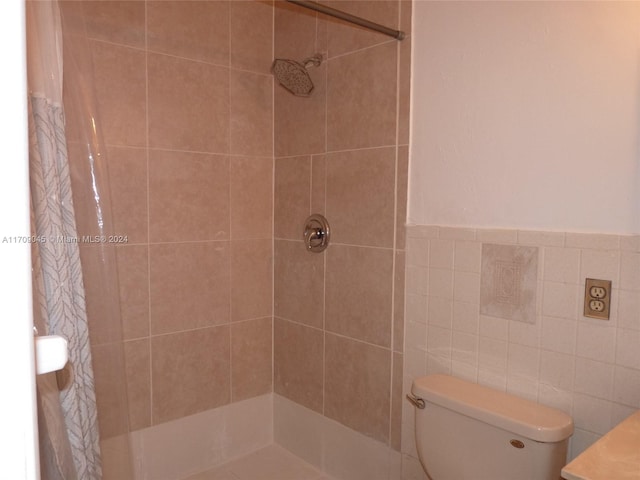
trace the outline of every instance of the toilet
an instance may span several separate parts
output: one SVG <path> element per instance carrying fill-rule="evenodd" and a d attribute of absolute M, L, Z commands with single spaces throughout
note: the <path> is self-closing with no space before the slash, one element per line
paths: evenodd
<path fill-rule="evenodd" d="M 416 447 L 422 465 L 431 480 L 559 480 L 562 467 L 566 464 L 568 441 L 573 432 L 573 419 L 564 412 L 512 395 L 450 376 L 438 374 L 418 378 L 414 380 L 409 398 L 416 406 L 415 417 Z"/>

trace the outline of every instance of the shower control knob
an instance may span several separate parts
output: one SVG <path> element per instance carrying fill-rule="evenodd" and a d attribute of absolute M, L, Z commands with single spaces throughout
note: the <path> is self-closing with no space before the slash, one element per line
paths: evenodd
<path fill-rule="evenodd" d="M 326 218 L 319 214 L 314 214 L 306 218 L 303 233 L 303 238 L 308 251 L 316 253 L 322 252 L 324 250 L 328 247 L 330 235 L 330 229 L 329 224 Z"/>

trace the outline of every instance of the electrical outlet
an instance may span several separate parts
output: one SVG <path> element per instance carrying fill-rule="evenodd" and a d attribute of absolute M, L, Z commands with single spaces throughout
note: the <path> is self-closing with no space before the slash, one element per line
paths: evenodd
<path fill-rule="evenodd" d="M 608 320 L 610 316 L 611 281 L 605 280 L 591 279 L 587 278 L 585 282 L 584 316 L 594 318 Z"/>

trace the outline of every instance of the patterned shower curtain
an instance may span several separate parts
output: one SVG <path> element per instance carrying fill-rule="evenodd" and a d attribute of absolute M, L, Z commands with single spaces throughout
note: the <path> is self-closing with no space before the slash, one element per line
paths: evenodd
<path fill-rule="evenodd" d="M 64 376 L 51 374 L 37 377 L 42 480 L 100 480 L 101 474 L 97 414 L 87 318 L 78 243 L 68 240 L 77 238 L 64 127 L 64 116 L 62 106 L 62 55 L 60 15 L 56 1 L 27 0 L 27 53 L 29 92 L 29 107 L 30 173 L 33 235 L 37 241 L 33 243 L 34 307 L 34 318 L 40 334 L 61 335 L 69 342 L 69 363 Z"/>

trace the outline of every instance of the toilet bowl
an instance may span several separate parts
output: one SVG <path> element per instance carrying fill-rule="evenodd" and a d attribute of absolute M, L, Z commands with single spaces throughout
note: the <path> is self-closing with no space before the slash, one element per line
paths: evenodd
<path fill-rule="evenodd" d="M 417 405 L 415 419 L 416 445 L 420 461 L 431 480 L 559 480 L 561 468 L 566 464 L 568 440 L 573 432 L 573 422 L 570 416 L 563 412 L 525 399 L 447 375 L 432 375 L 416 379 L 412 386 L 413 402 Z"/>

